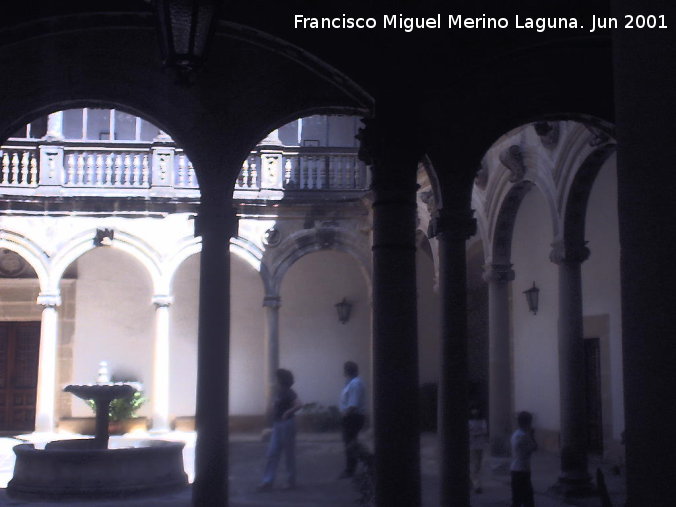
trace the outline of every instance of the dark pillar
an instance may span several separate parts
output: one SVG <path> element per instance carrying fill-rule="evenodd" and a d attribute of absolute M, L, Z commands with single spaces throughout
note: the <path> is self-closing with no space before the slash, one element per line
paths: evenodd
<path fill-rule="evenodd" d="M 675 373 L 676 357 L 676 292 L 676 270 L 673 263 L 676 258 L 676 216 L 674 209 L 676 144 L 673 139 L 676 128 L 676 21 L 674 3 L 665 1 L 648 0 L 641 4 L 641 13 L 664 15 L 669 29 L 614 30 L 616 131 L 618 151 L 618 199 L 621 258 L 622 322 L 625 417 L 626 430 L 627 507 L 671 505 L 676 497 L 676 431 Z M 613 0 L 615 16 L 635 12 L 635 3 L 628 0 Z"/>
<path fill-rule="evenodd" d="M 200 211 L 195 223 L 196 235 L 202 237 L 202 246 L 200 266 L 197 385 L 195 471 L 192 505 L 202 507 L 228 507 L 228 420 L 229 374 L 230 286 L 230 269 L 229 240 L 237 231 L 237 220 L 228 198 L 222 197 L 222 202 L 218 202 L 218 197 L 209 202 L 203 188 Z"/>
<path fill-rule="evenodd" d="M 551 254 L 551 260 L 559 265 L 559 308 L 558 331 L 560 394 L 560 419 L 561 473 L 556 489 L 566 496 L 587 494 L 591 492 L 591 478 L 587 470 L 587 427 L 585 389 L 585 360 L 583 326 L 581 264 L 589 257 L 589 251 L 583 244 L 571 245 L 556 243 Z"/>
<path fill-rule="evenodd" d="M 488 283 L 489 293 L 489 419 L 490 451 L 492 456 L 501 457 L 506 457 L 511 455 L 510 438 L 513 417 L 512 413 L 510 337 L 509 286 L 515 275 L 510 263 L 494 263 L 487 266 L 484 278 Z"/>
<path fill-rule="evenodd" d="M 434 220 L 432 227 L 439 242 L 440 270 L 439 274 L 442 303 L 441 366 L 439 390 L 439 422 L 438 426 L 441 491 L 440 506 L 445 507 L 469 507 L 469 483 L 468 418 L 469 414 L 468 397 L 467 294 L 466 271 L 466 240 L 476 232 L 476 223 L 470 210 L 458 210 L 442 209 L 438 218 Z"/>
<path fill-rule="evenodd" d="M 412 142 L 390 125 L 376 124 L 375 120 L 369 120 L 361 135 L 361 157 L 373 166 L 373 292 L 374 410 L 376 478 L 376 504 L 380 507 L 418 507 L 421 501 L 420 479 L 417 330 L 415 245 L 416 217 L 416 174 L 419 154 L 408 149 Z"/>

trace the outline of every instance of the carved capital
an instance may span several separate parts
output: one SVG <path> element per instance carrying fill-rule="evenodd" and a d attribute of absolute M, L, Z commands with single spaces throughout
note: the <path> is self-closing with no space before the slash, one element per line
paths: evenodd
<path fill-rule="evenodd" d="M 526 172 L 527 168 L 525 164 L 523 152 L 519 145 L 513 145 L 502 151 L 499 156 L 500 161 L 510 172 L 509 181 L 515 183 L 516 183 L 522 180 Z"/>
<path fill-rule="evenodd" d="M 154 295 L 152 298 L 152 302 L 157 308 L 164 307 L 168 307 L 173 304 L 174 300 L 173 296 L 160 294 L 161 295 Z"/>
<path fill-rule="evenodd" d="M 46 308 L 54 308 L 61 305 L 61 299 L 60 294 L 56 293 L 40 293 L 37 298 L 36 303 L 43 306 Z"/>
<path fill-rule="evenodd" d="M 515 276 L 515 272 L 512 268 L 512 264 L 507 263 L 505 264 L 489 264 L 484 266 L 484 272 L 483 277 L 486 282 L 507 283 L 514 280 Z"/>
<path fill-rule="evenodd" d="M 550 122 L 544 121 L 533 123 L 533 127 L 536 133 L 539 137 L 543 146 L 548 149 L 553 149 L 557 145 L 559 138 L 559 123 L 555 121 Z"/>
<path fill-rule="evenodd" d="M 263 302 L 263 307 L 275 308 L 276 309 L 280 307 L 281 307 L 281 298 L 278 296 L 265 296 Z"/>
<path fill-rule="evenodd" d="M 449 239 L 463 241 L 468 239 L 476 233 L 477 227 L 476 219 L 473 216 L 473 210 L 448 212 L 442 209 L 437 216 L 431 219 L 428 230 L 428 237 L 432 238 L 440 235 Z"/>
<path fill-rule="evenodd" d="M 384 142 L 382 129 L 376 118 L 362 118 L 363 127 L 359 128 L 356 138 L 360 144 L 358 152 L 358 159 L 368 165 L 375 165 L 381 157 L 384 149 Z"/>
<path fill-rule="evenodd" d="M 556 264 L 569 263 L 581 263 L 588 259 L 591 251 L 586 246 L 586 242 L 573 245 L 567 245 L 562 241 L 557 241 L 552 244 L 552 250 L 550 254 L 550 261 Z"/>

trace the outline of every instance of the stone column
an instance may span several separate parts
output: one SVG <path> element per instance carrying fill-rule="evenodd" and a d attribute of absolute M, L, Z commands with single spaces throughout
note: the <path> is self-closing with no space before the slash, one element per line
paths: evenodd
<path fill-rule="evenodd" d="M 476 232 L 476 223 L 470 210 L 442 210 L 439 216 L 433 220 L 431 233 L 438 238 L 440 259 L 439 278 L 442 302 L 441 363 L 438 402 L 439 469 L 441 480 L 441 491 L 440 506 L 445 507 L 469 506 L 469 480 L 468 389 L 467 301 L 466 266 L 466 240 Z"/>
<path fill-rule="evenodd" d="M 515 275 L 510 263 L 495 263 L 487 266 L 484 278 L 488 283 L 489 295 L 489 421 L 490 451 L 492 456 L 505 457 L 511 455 L 510 438 L 512 423 L 511 368 L 510 351 L 509 282 L 513 281 Z"/>
<path fill-rule="evenodd" d="M 55 428 L 56 376 L 58 352 L 58 312 L 57 308 L 61 303 L 60 294 L 49 294 L 41 293 L 37 299 L 37 303 L 43 306 L 41 324 L 39 358 L 39 365 L 37 385 L 36 413 L 35 432 L 53 432 Z"/>
<path fill-rule="evenodd" d="M 58 111 L 48 115 L 47 131 L 45 137 L 51 140 L 61 140 L 64 138 L 63 131 L 63 111 Z"/>
<path fill-rule="evenodd" d="M 266 365 L 265 375 L 266 389 L 265 393 L 266 397 L 266 408 L 268 417 L 271 412 L 273 399 L 276 383 L 276 378 L 275 373 L 279 367 L 279 320 L 280 296 L 265 296 L 263 304 L 265 315 L 265 343 Z M 271 423 L 270 419 L 265 423 Z"/>
<path fill-rule="evenodd" d="M 174 299 L 170 296 L 164 295 L 155 295 L 152 300 L 155 307 L 155 324 L 153 366 L 153 389 L 151 394 L 152 408 L 152 431 L 157 432 L 166 432 L 170 430 L 169 411 L 170 383 L 170 350 L 169 327 L 169 308 Z"/>
<path fill-rule="evenodd" d="M 368 119 L 360 135 L 361 144 L 360 155 L 365 162 L 372 165 L 373 179 L 373 353 L 375 449 L 376 471 L 375 486 L 377 507 L 416 507 L 421 504 L 420 474 L 417 329 L 415 243 L 416 219 L 416 171 L 419 158 L 417 153 L 410 151 L 410 141 L 399 137 L 405 131 L 390 124 L 380 124 Z"/>
<path fill-rule="evenodd" d="M 587 470 L 587 430 L 585 388 L 585 359 L 583 326 L 581 263 L 589 257 L 589 251 L 583 244 L 573 245 L 565 245 L 562 241 L 554 244 L 550 259 L 559 266 L 559 307 L 558 330 L 561 428 L 560 433 L 561 459 L 561 473 L 557 486 L 565 495 L 576 495 L 588 492 L 590 485 L 590 476 Z"/>
<path fill-rule="evenodd" d="M 202 237 L 200 272 L 196 424 L 197 436 L 195 454 L 195 479 L 193 487 L 193 506 L 228 507 L 228 434 L 230 315 L 230 263 L 229 238 L 237 233 L 237 219 L 230 200 L 214 195 L 214 190 L 208 193 L 209 185 L 203 183 L 202 203 L 195 225 L 195 234 Z"/>

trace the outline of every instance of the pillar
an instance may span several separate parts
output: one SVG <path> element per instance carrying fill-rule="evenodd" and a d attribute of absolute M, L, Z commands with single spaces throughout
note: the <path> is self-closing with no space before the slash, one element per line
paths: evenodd
<path fill-rule="evenodd" d="M 56 140 L 61 140 L 64 138 L 63 131 L 63 111 L 58 111 L 48 115 L 47 129 L 45 137 L 49 139 Z"/>
<path fill-rule="evenodd" d="M 676 434 L 673 429 L 676 415 L 674 366 L 676 362 L 676 320 L 673 315 L 676 304 L 676 270 L 673 265 L 676 254 L 674 205 L 676 145 L 673 141 L 676 115 L 676 49 L 674 42 L 675 3 L 662 0 L 647 0 L 641 3 L 641 11 L 665 15 L 669 28 L 648 30 L 613 30 L 615 121 L 617 143 L 618 203 L 622 308 L 622 330 L 627 507 L 671 505 L 676 497 Z M 635 3 L 628 0 L 612 0 L 612 5 L 616 15 L 634 12 Z"/>
<path fill-rule="evenodd" d="M 155 319 L 153 365 L 153 389 L 151 394 L 152 408 L 152 431 L 157 432 L 166 432 L 170 430 L 169 411 L 170 383 L 170 368 L 169 307 L 173 301 L 172 297 L 164 295 L 155 295 L 152 300 L 155 307 Z"/>
<path fill-rule="evenodd" d="M 230 265 L 229 240 L 237 231 L 236 216 L 229 199 L 208 193 L 209 185 L 203 185 L 201 208 L 196 218 L 195 233 L 202 238 L 200 269 L 196 422 L 197 436 L 195 454 L 195 477 L 192 502 L 194 507 L 228 507 L 228 434 L 230 311 Z"/>
<path fill-rule="evenodd" d="M 509 282 L 513 281 L 515 275 L 510 263 L 494 263 L 487 266 L 484 278 L 488 283 L 489 301 L 489 421 L 490 451 L 492 456 L 505 457 L 511 455 L 510 442 L 510 436 L 512 428 L 511 366 L 510 351 Z"/>
<path fill-rule="evenodd" d="M 58 353 L 58 312 L 57 308 L 61 303 L 60 294 L 51 294 L 41 293 L 37 299 L 37 303 L 43 306 L 41 325 L 37 388 L 35 432 L 53 432 L 55 428 L 56 376 Z"/>
<path fill-rule="evenodd" d="M 566 245 L 561 242 L 555 243 L 550 259 L 559 266 L 559 303 L 558 336 L 561 428 L 560 432 L 561 472 L 557 487 L 566 495 L 575 495 L 587 493 L 590 487 L 590 476 L 587 470 L 587 429 L 585 387 L 585 359 L 583 325 L 581 263 L 589 257 L 589 251 L 583 244 Z"/>
<path fill-rule="evenodd" d="M 374 120 L 366 120 L 367 128 L 362 130 L 360 155 L 364 161 L 372 166 L 373 178 L 373 339 L 374 427 L 376 476 L 375 481 L 377 507 L 416 507 L 420 505 L 420 472 L 417 329 L 415 243 L 416 221 L 416 172 L 419 155 L 410 149 L 411 140 L 400 137 L 404 131 L 393 132 L 397 126 L 387 125 L 388 130 Z"/>
<path fill-rule="evenodd" d="M 441 359 L 438 411 L 439 462 L 441 485 L 440 506 L 469 507 L 469 449 L 468 418 L 469 414 L 468 387 L 467 302 L 466 263 L 466 240 L 476 232 L 476 223 L 470 210 L 442 210 L 432 224 L 432 231 L 439 243 L 439 278 L 442 303 Z"/>
<path fill-rule="evenodd" d="M 279 367 L 279 357 L 280 353 L 279 344 L 279 320 L 280 296 L 265 296 L 263 304 L 265 315 L 265 345 L 266 361 L 265 378 L 266 388 L 265 392 L 266 400 L 266 408 L 269 417 L 271 413 L 276 383 L 276 378 L 275 373 Z M 266 422 L 272 423 L 271 419 Z"/>

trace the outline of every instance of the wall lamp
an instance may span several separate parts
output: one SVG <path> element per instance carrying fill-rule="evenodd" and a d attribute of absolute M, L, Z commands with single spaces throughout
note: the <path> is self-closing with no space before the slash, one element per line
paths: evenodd
<path fill-rule="evenodd" d="M 343 324 L 348 323 L 350 316 L 352 307 L 352 303 L 351 303 L 344 297 L 339 303 L 335 304 L 337 310 L 338 316 L 339 321 Z"/>
<path fill-rule="evenodd" d="M 525 294 L 529 310 L 534 314 L 537 314 L 539 302 L 539 289 L 533 281 L 533 286 L 527 290 L 523 292 Z"/>

